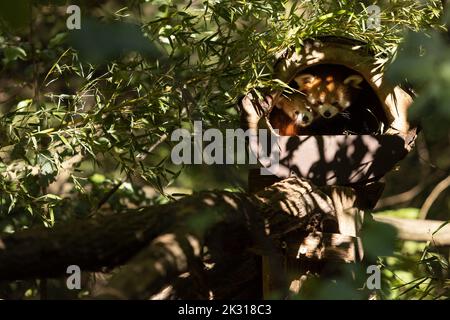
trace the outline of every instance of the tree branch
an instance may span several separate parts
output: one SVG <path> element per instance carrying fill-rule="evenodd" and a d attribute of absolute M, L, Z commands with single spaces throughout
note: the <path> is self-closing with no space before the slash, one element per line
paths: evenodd
<path fill-rule="evenodd" d="M 268 226 L 264 225 L 263 218 L 268 218 L 272 220 L 271 234 L 284 231 L 287 225 L 293 228 L 302 226 L 311 209 L 324 212 L 332 217 L 333 209 L 327 196 L 307 183 L 294 178 L 283 181 L 255 195 L 227 192 L 204 192 L 195 194 L 172 203 L 146 208 L 141 211 L 100 217 L 87 220 L 76 220 L 66 224 L 58 225 L 51 229 L 35 228 L 14 233 L 0 235 L 0 280 L 58 276 L 64 274 L 69 265 L 75 264 L 85 271 L 98 271 L 105 267 L 113 267 L 124 263 L 136 255 L 143 249 L 153 244 L 154 239 L 163 234 L 189 234 L 203 244 L 207 233 L 216 225 L 222 223 L 243 225 L 255 241 L 263 242 Z M 281 220 L 274 212 L 284 212 L 287 218 Z M 185 272 L 187 269 L 177 267 L 177 272 Z"/>
<path fill-rule="evenodd" d="M 9 234 L 0 234 L 0 280 L 54 277 L 64 275 L 69 265 L 77 265 L 84 271 L 97 271 L 127 263 L 115 273 L 100 295 L 118 298 L 150 298 L 182 274 L 189 273 L 189 281 L 195 281 L 198 288 L 219 288 L 213 293 L 226 297 L 235 296 L 244 290 L 252 280 L 259 279 L 255 251 L 268 257 L 272 271 L 281 268 L 280 248 L 276 243 L 284 238 L 289 231 L 302 230 L 313 224 L 324 232 L 339 233 L 336 212 L 351 207 L 351 203 L 338 207 L 339 197 L 330 198 L 320 189 L 299 178 L 290 178 L 277 183 L 253 195 L 221 191 L 196 193 L 175 202 L 126 213 L 92 218 L 87 220 L 77 220 L 56 226 L 52 229 L 36 228 Z M 450 226 L 445 226 L 436 235 L 431 234 L 443 223 L 436 221 L 405 220 L 376 215 L 375 220 L 392 225 L 398 229 L 400 239 L 422 241 L 431 241 L 436 245 L 450 245 Z M 205 263 L 215 266 L 210 276 L 204 279 Z M 238 277 L 241 281 L 233 281 L 237 286 L 226 285 L 227 276 Z M 281 275 L 277 281 L 280 287 L 285 287 L 284 279 Z M 204 248 L 208 248 L 206 263 Z M 248 270 L 236 275 L 237 270 Z M 326 223 L 318 226 L 317 221 Z M 283 275 L 282 271 L 272 273 Z"/>
<path fill-rule="evenodd" d="M 381 215 L 374 215 L 373 217 L 376 221 L 388 224 L 396 228 L 398 233 L 397 235 L 399 239 L 403 240 L 418 241 L 424 242 L 429 241 L 435 246 L 450 246 L 450 224 L 445 225 L 446 221 L 427 220 L 403 219 Z M 433 234 L 436 230 L 437 233 Z M 437 231 L 441 227 L 443 228 Z"/>
<path fill-rule="evenodd" d="M 450 187 L 450 176 L 447 177 L 447 178 L 443 180 L 439 183 L 436 186 L 432 191 L 425 201 L 420 211 L 419 216 L 420 219 L 425 219 L 429 210 L 430 209 L 432 205 L 442 192 L 449 187 Z"/>

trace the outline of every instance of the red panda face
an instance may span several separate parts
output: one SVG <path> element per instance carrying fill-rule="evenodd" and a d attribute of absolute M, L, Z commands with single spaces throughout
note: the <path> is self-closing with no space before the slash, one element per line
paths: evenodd
<path fill-rule="evenodd" d="M 313 110 L 325 118 L 331 118 L 340 112 L 351 106 L 354 94 L 356 90 L 361 89 L 360 85 L 363 80 L 361 76 L 356 74 L 344 77 L 338 73 L 324 73 L 323 72 L 316 74 L 301 74 L 294 79 L 299 88 L 298 90 L 304 94 L 307 101 Z"/>
<path fill-rule="evenodd" d="M 277 101 L 275 105 L 279 108 L 297 125 L 301 127 L 306 127 L 310 125 L 319 115 L 310 107 L 306 97 L 299 93 L 297 93 L 287 96 L 280 96 Z"/>

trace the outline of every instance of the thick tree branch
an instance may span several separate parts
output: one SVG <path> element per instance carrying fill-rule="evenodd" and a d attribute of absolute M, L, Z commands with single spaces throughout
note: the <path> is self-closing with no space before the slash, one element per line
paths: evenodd
<path fill-rule="evenodd" d="M 220 295 L 221 287 L 234 290 L 230 296 L 237 295 L 256 275 L 255 251 L 269 258 L 273 269 L 281 268 L 279 248 L 274 244 L 288 233 L 314 224 L 320 231 L 336 233 L 342 228 L 338 211 L 346 212 L 353 206 L 351 197 L 344 202 L 341 197 L 329 196 L 307 182 L 296 178 L 290 178 L 277 183 L 253 195 L 220 191 L 197 193 L 172 203 L 146 208 L 139 211 L 69 222 L 50 229 L 38 228 L 0 235 L 0 280 L 12 280 L 25 278 L 52 277 L 64 275 L 68 266 L 74 264 L 79 266 L 84 271 L 96 271 L 124 264 L 99 294 L 119 298 L 147 298 L 157 293 L 180 275 L 189 272 L 189 281 L 194 281 L 197 288 L 205 288 L 204 295 L 208 295 L 208 287 L 220 288 L 214 293 Z M 388 217 L 376 216 L 375 220 L 392 225 L 398 229 L 400 239 L 431 241 L 437 245 L 450 245 L 450 229 L 447 225 L 436 234 L 432 235 L 442 222 L 397 219 Z M 242 287 L 228 288 L 223 275 L 232 275 L 233 271 L 240 270 L 251 270 L 236 283 Z M 212 278 L 203 275 L 207 262 L 215 265 Z M 275 279 L 283 288 L 285 279 Z M 208 247 L 207 260 L 202 249 Z M 350 188 L 343 188 L 344 193 L 351 192 Z M 358 232 L 356 226 L 351 233 Z"/>
<path fill-rule="evenodd" d="M 254 237 L 263 237 L 267 227 L 262 220 L 268 216 L 272 221 L 270 233 L 274 234 L 278 230 L 285 230 L 288 224 L 291 229 L 302 226 L 304 217 L 312 210 L 325 212 L 331 216 L 333 209 L 328 198 L 318 190 L 314 190 L 310 185 L 297 179 L 289 179 L 254 195 L 226 192 L 207 192 L 199 193 L 169 204 L 151 207 L 135 212 L 106 216 L 89 220 L 74 221 L 57 226 L 51 229 L 37 228 L 10 234 L 0 235 L 0 280 L 8 280 L 26 278 L 59 276 L 65 273 L 68 266 L 74 264 L 79 266 L 83 271 L 97 271 L 105 267 L 113 267 L 124 263 L 137 254 L 144 248 L 152 245 L 152 240 L 163 234 L 189 234 L 194 236 L 200 243 L 204 243 L 206 233 L 215 225 L 220 223 L 243 224 Z M 281 211 L 292 218 L 281 219 L 273 213 Z M 186 268 L 177 268 L 177 272 L 183 272 Z"/>

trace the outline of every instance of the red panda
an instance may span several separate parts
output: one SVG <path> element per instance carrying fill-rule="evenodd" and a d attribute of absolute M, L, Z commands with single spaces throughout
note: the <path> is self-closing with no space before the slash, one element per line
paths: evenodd
<path fill-rule="evenodd" d="M 280 135 L 288 135 L 286 136 L 296 135 L 299 127 L 308 127 L 313 121 L 319 117 L 319 114 L 310 107 L 304 95 L 300 93 L 295 93 L 290 95 L 280 96 L 275 102 L 275 106 L 282 111 L 279 115 L 273 118 L 272 125 L 276 129 L 278 129 Z"/>
<path fill-rule="evenodd" d="M 350 73 L 345 67 L 330 65 L 320 65 L 309 69 L 308 73 L 297 75 L 294 79 L 299 91 L 305 94 L 307 101 L 311 107 L 323 117 L 328 119 L 334 117 L 335 115 L 351 106 L 354 99 L 357 94 L 364 79 L 361 75 Z"/>
<path fill-rule="evenodd" d="M 271 119 L 272 127 L 279 130 L 279 135 L 296 135 L 300 132 L 310 132 L 306 130 L 313 122 L 320 118 L 331 119 L 339 113 L 350 107 L 355 100 L 361 88 L 360 84 L 364 81 L 362 76 L 354 73 L 342 66 L 334 65 L 318 65 L 310 68 L 302 74 L 298 74 L 294 79 L 290 86 L 298 91 L 293 94 L 286 94 L 282 95 L 275 101 L 275 105 L 281 112 L 277 112 Z"/>

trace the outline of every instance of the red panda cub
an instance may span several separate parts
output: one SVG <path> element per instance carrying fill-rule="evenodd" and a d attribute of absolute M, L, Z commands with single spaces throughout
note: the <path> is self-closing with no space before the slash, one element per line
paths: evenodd
<path fill-rule="evenodd" d="M 363 81 L 363 77 L 358 74 L 352 73 L 344 67 L 335 65 L 320 65 L 309 69 L 308 73 L 298 75 L 293 79 L 298 86 L 298 90 L 304 94 L 307 101 L 313 110 L 317 112 L 323 117 L 329 119 L 351 106 L 358 92 L 361 88 L 360 85 Z"/>
<path fill-rule="evenodd" d="M 313 121 L 319 117 L 319 114 L 312 109 L 304 95 L 300 93 L 295 93 L 293 94 L 279 97 L 275 102 L 275 106 L 282 111 L 276 116 L 272 118 L 272 125 L 274 128 L 279 130 L 279 134 L 283 136 L 292 136 L 298 134 L 299 127 L 308 127 Z"/>
<path fill-rule="evenodd" d="M 307 73 L 297 75 L 294 79 L 294 83 L 290 86 L 298 85 L 298 92 L 290 95 L 282 95 L 275 101 L 275 105 L 281 110 L 273 116 L 271 120 L 273 127 L 279 130 L 279 134 L 287 136 L 296 135 L 303 131 L 319 118 L 331 119 L 339 113 L 350 107 L 355 100 L 361 88 L 360 84 L 364 81 L 363 77 L 342 66 L 334 65 L 319 65 L 308 69 Z"/>

